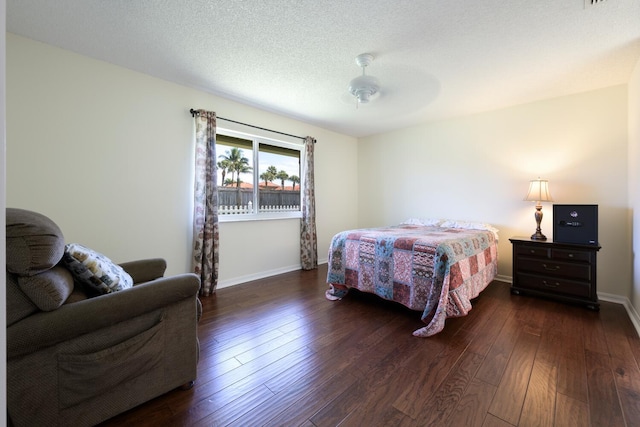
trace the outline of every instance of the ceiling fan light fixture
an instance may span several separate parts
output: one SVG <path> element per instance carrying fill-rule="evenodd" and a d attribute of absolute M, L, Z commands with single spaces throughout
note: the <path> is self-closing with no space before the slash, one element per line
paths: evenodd
<path fill-rule="evenodd" d="M 379 85 L 377 80 L 375 77 L 362 75 L 351 80 L 349 87 L 349 92 L 356 98 L 358 103 L 368 103 L 374 95 L 378 93 L 379 89 Z"/>
<path fill-rule="evenodd" d="M 356 56 L 355 60 L 357 65 L 362 68 L 362 75 L 352 79 L 348 87 L 349 92 L 356 98 L 356 105 L 369 103 L 380 90 L 380 86 L 377 78 L 365 75 L 365 69 L 373 60 L 373 55 L 367 53 Z"/>

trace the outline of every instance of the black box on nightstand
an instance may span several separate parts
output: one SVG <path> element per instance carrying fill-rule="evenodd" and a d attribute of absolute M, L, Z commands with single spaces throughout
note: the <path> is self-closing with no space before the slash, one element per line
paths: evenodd
<path fill-rule="evenodd" d="M 598 205 L 575 205 L 553 204 L 553 242 L 598 245 Z"/>

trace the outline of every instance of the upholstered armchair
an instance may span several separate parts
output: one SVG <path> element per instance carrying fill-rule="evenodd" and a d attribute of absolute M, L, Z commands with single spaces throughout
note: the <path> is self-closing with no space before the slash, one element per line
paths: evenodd
<path fill-rule="evenodd" d="M 201 308 L 197 297 L 201 281 L 195 274 L 184 274 L 163 278 L 166 262 L 160 258 L 111 266 L 127 277 L 113 280 L 101 272 L 88 287 L 85 277 L 78 276 L 77 266 L 70 266 L 68 248 L 59 227 L 48 218 L 35 212 L 8 208 L 6 214 L 7 407 L 9 424 L 16 426 L 87 426 L 94 425 L 173 389 L 191 385 L 195 379 L 198 357 L 197 322 Z M 89 273 L 95 269 L 85 259 Z"/>

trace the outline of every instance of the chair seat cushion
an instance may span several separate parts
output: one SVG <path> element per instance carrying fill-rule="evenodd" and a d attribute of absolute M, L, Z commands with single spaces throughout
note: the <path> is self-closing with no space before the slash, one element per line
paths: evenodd
<path fill-rule="evenodd" d="M 31 276 L 47 270 L 55 266 L 62 258 L 64 251 L 64 237 L 60 229 L 54 222 L 44 215 L 23 209 L 6 208 L 6 268 L 8 272 L 21 276 Z"/>
<path fill-rule="evenodd" d="M 65 246 L 62 262 L 71 272 L 75 280 L 79 282 L 91 291 L 98 294 L 105 294 L 133 287 L 133 279 L 123 268 L 113 262 L 107 257 L 100 253 L 76 243 L 72 243 Z"/>

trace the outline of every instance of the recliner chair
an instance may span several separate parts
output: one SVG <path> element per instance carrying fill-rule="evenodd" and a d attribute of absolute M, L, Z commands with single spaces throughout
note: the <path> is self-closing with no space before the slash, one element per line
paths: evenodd
<path fill-rule="evenodd" d="M 166 264 L 161 258 L 120 264 L 135 282 L 130 288 L 93 297 L 74 277 L 61 261 L 65 248 L 64 237 L 56 224 L 44 215 L 27 210 L 8 208 L 6 213 L 7 343 L 7 407 L 9 424 L 16 426 L 54 425 L 75 426 L 94 425 L 178 387 L 189 387 L 196 378 L 199 347 L 197 336 L 197 323 L 201 309 L 198 293 L 200 285 L 199 277 L 189 273 L 163 278 Z"/>

